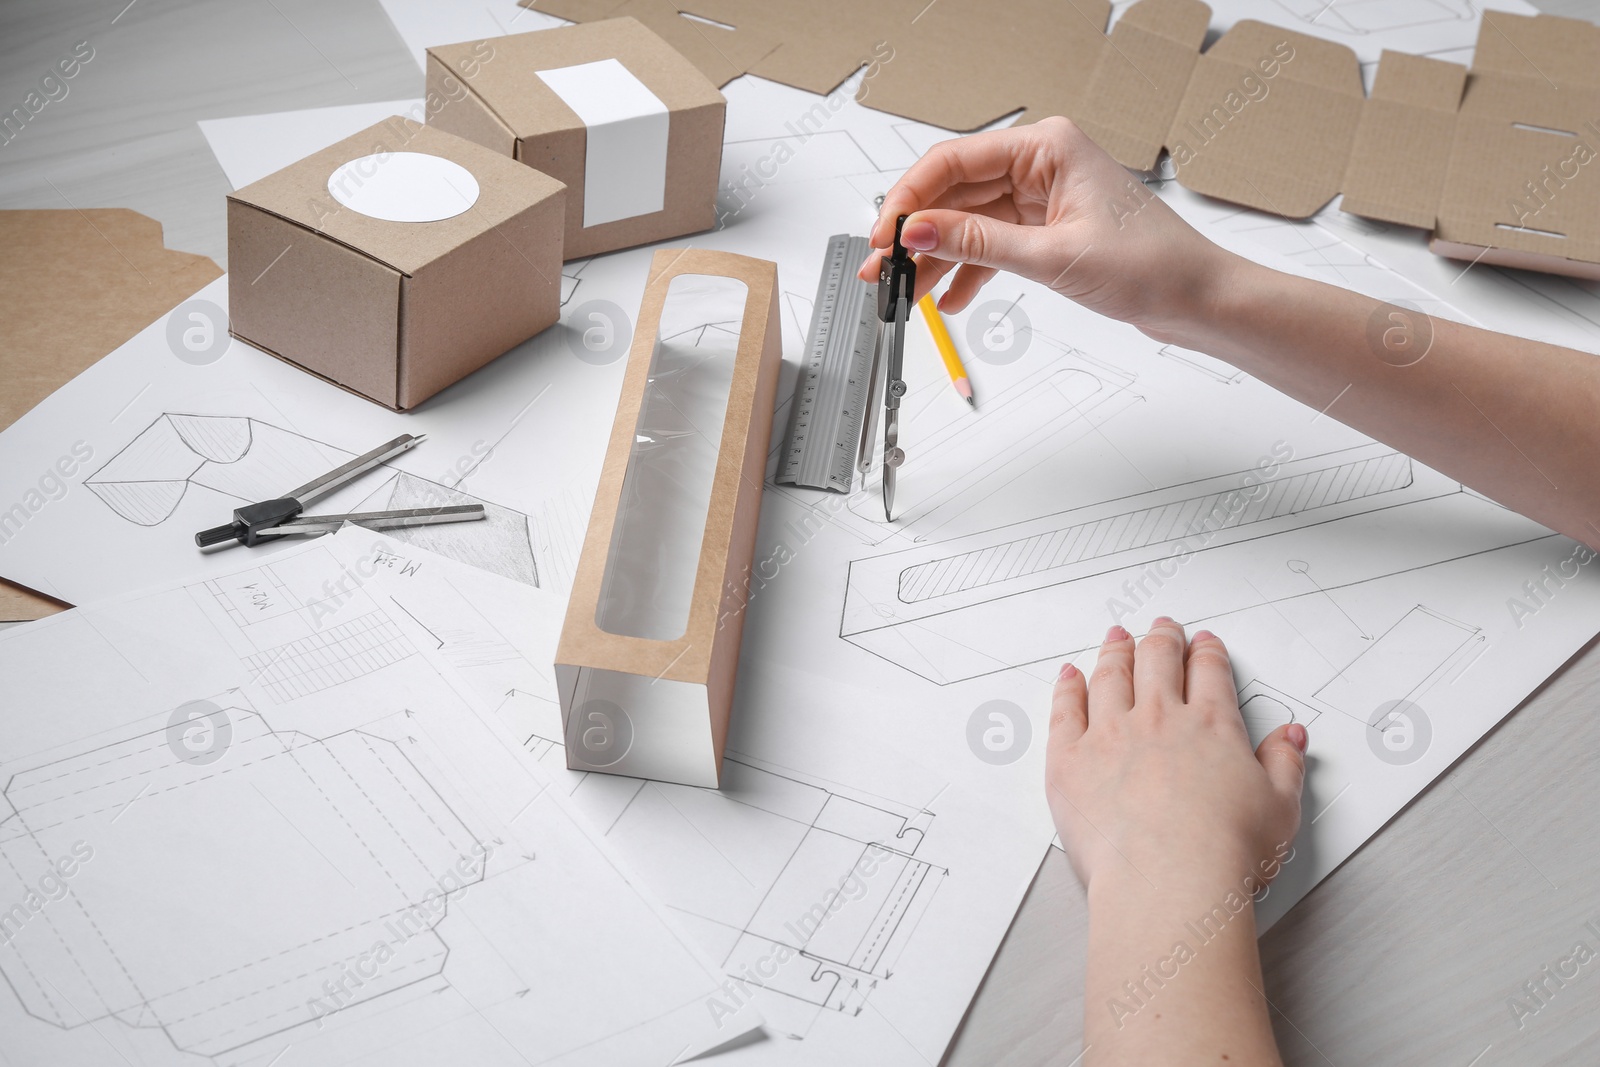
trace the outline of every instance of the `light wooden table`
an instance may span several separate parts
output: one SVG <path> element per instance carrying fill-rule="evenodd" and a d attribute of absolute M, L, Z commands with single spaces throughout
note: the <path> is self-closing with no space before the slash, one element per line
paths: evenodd
<path fill-rule="evenodd" d="M 1600 1063 L 1600 962 L 1585 968 L 1519 1030 L 1506 1002 L 1581 939 L 1600 944 L 1582 925 L 1600 914 L 1600 653 L 1590 646 L 1299 905 L 1262 941 L 1268 987 L 1286 1060 L 1295 1065 L 1435 1064 L 1456 1067 Z M 163 222 L 169 246 L 225 260 L 224 177 L 194 123 L 197 119 L 414 96 L 420 91 L 420 75 L 374 0 L 7 0 L 0 7 L 0 107 L 9 108 L 76 42 L 86 39 L 96 52 L 63 99 L 50 103 L 14 142 L 0 146 L 0 208 L 131 207 Z M 1086 919 L 1082 894 L 1061 852 L 1051 851 L 946 1061 L 949 1067 L 1067 1065 L 1078 1055 Z M 1534 0 L 1545 11 L 1600 20 L 1600 0 Z"/>

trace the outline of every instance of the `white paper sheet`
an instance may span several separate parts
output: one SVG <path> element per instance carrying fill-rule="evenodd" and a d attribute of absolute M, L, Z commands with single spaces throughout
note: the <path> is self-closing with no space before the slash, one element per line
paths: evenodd
<path fill-rule="evenodd" d="M 875 797 L 910 821 L 924 808 L 939 813 L 925 858 L 964 880 L 994 866 L 937 941 L 920 935 L 856 1011 L 769 1019 L 769 1028 L 792 1037 L 724 1054 L 729 1062 L 906 1063 L 937 1061 L 1051 834 L 1039 784 L 1049 682 L 1061 657 L 1087 666 L 1103 629 L 1116 620 L 1137 631 L 1159 612 L 1221 632 L 1235 652 L 1246 719 L 1257 736 L 1291 715 L 1311 725 L 1312 760 L 1297 856 L 1260 909 L 1268 926 L 1544 679 L 1600 626 L 1595 580 L 1572 562 L 1574 546 L 1202 355 L 1168 348 L 1072 307 L 1039 288 L 1003 279 L 951 326 L 980 396 L 976 416 L 950 391 L 931 342 L 916 329 L 907 343 L 906 464 L 900 474 L 907 519 L 891 529 L 876 520 L 876 480 L 848 499 L 768 486 L 730 747 L 755 769 L 853 798 Z M 404 430 L 434 434 L 395 480 L 447 483 L 523 516 L 531 550 L 454 541 L 433 546 L 463 559 L 478 551 L 497 573 L 561 591 L 586 514 L 622 365 L 575 345 L 600 300 L 635 309 L 650 250 L 630 250 L 574 267 L 565 323 L 406 417 L 375 410 L 237 345 L 210 368 L 178 362 L 157 328 L 48 401 L 45 415 L 0 437 L 0 500 L 25 502 L 24 530 L 0 548 L 0 571 L 90 590 L 129 585 L 127 560 L 160 574 L 194 570 L 187 532 L 218 522 L 244 491 L 213 462 L 191 478 L 175 515 L 149 527 L 118 518 L 83 480 L 162 417 L 203 411 L 291 429 L 353 453 Z M 854 82 L 824 99 L 749 77 L 731 83 L 719 230 L 695 243 L 778 260 L 786 355 L 798 358 L 827 234 L 865 227 L 876 195 L 943 132 L 854 105 Z M 1176 569 L 1161 543 L 1134 544 L 960 587 L 929 582 L 911 603 L 876 593 L 907 571 L 928 578 L 953 559 L 1073 528 L 1108 531 L 1119 515 L 1241 486 L 1244 473 L 1277 454 L 1285 471 L 1276 500 L 1325 476 L 1355 486 L 1281 514 L 1236 522 Z M 671 902 L 683 855 L 704 859 L 717 909 L 689 925 L 696 939 L 728 949 L 718 916 L 736 912 L 770 856 L 766 839 L 712 813 L 692 824 L 656 788 L 592 774 L 573 795 L 598 822 L 655 802 L 630 856 Z M 1274 266 L 1413 297 L 1439 314 L 1461 315 L 1433 290 L 1333 243 L 1307 239 L 1286 224 L 1191 212 L 1209 234 Z M 505 715 L 546 725 L 526 739 L 559 763 L 554 709 L 508 682 Z M 985 843 L 983 830 L 1018 824 L 1025 842 L 1013 856 Z M 64 456 L 76 465 L 64 494 L 39 481 Z M 994 714 L 1011 724 L 1009 746 L 981 743 Z M 1407 718 L 1370 723 L 1394 700 L 1409 701 Z M 941 889 L 926 922 L 950 907 Z M 274 457 L 301 455 L 279 441 Z"/>
<path fill-rule="evenodd" d="M 425 69 L 425 51 L 429 47 L 565 25 L 566 21 L 536 10 L 520 6 L 513 0 L 381 0 L 382 7 L 415 60 L 419 70 Z"/>
<path fill-rule="evenodd" d="M 397 114 L 422 122 L 426 115 L 423 99 L 416 98 L 198 121 L 199 127 L 235 191 L 294 162 Z"/>
<path fill-rule="evenodd" d="M 804 1037 L 737 1052 L 827 1063 L 914 1063 L 938 1059 L 1051 834 L 1039 781 L 1049 682 L 1061 657 L 1088 666 L 1095 643 L 1114 620 L 1137 630 L 1162 611 L 1221 633 L 1232 646 L 1256 734 L 1291 715 L 1310 723 L 1313 758 L 1298 856 L 1261 908 L 1268 924 L 1353 850 L 1586 640 L 1600 619 L 1594 582 L 1581 567 L 1532 612 L 1514 617 L 1507 602 L 1572 556 L 1574 546 L 1249 380 L 1161 347 L 1030 286 L 1006 280 L 951 327 L 967 348 L 980 406 L 975 415 L 949 390 L 931 342 L 915 330 L 908 339 L 905 414 L 904 521 L 879 523 L 875 479 L 850 499 L 768 488 L 730 746 L 771 770 L 853 796 L 882 796 L 908 820 L 925 807 L 966 832 L 926 860 L 952 872 L 988 870 L 985 891 L 961 899 L 964 923 L 903 957 L 855 1015 L 837 1011 L 772 1025 Z M 581 533 L 587 504 L 563 504 L 563 485 L 583 499 L 602 454 L 622 363 L 594 364 L 569 347 L 570 328 L 550 332 L 405 417 L 373 407 L 240 345 L 203 367 L 174 358 L 160 322 L 0 435 L 0 500 L 23 501 L 26 521 L 0 550 L 0 570 L 71 596 L 167 574 L 222 573 L 234 563 L 195 555 L 188 535 L 217 522 L 256 488 L 328 466 L 327 438 L 345 455 L 404 431 L 431 433 L 398 470 L 329 509 L 415 498 L 433 481 L 505 508 L 529 541 L 456 537 L 433 546 L 464 559 L 475 552 L 502 575 L 551 572 L 543 547 Z M 1080 528 L 1185 492 L 1192 483 L 1231 489 L 1273 450 L 1289 450 L 1285 476 L 1373 471 L 1356 494 L 1322 500 L 1320 507 L 1232 528 L 1174 571 L 1169 547 L 1148 544 L 906 603 L 873 593 L 889 574 L 1016 540 L 1008 526 Z M 707 245 L 778 257 L 786 351 L 801 344 L 827 233 L 860 228 L 871 213 L 871 178 L 769 182 Z M 168 516 L 122 514 L 95 487 L 99 470 L 164 420 L 225 459 L 238 455 L 244 432 L 198 434 L 183 416 L 242 418 L 271 478 L 235 462 L 183 460 L 185 490 Z M 1431 735 L 1408 764 L 1389 763 L 1368 744 L 1377 710 L 1329 687 L 1372 647 L 1378 667 L 1415 634 L 1433 657 L 1422 676 L 1381 672 L 1369 682 L 1425 710 Z M 649 251 L 639 250 L 591 260 L 575 297 L 637 307 Z M 724 853 L 739 871 L 763 855 L 681 827 L 678 836 L 648 835 L 647 848 Z M 1016 723 L 1013 763 L 969 742 L 969 723 L 989 721 L 997 700 Z M 59 497 L 27 494 L 78 443 L 91 454 Z M 1021 352 L 979 355 L 996 315 L 1014 324 Z M 983 832 L 1005 839 L 1007 819 L 1022 827 L 1009 868 L 995 860 Z M 592 775 L 617 806 L 627 806 L 627 784 Z"/>
<path fill-rule="evenodd" d="M 1487 328 L 1600 354 L 1600 282 L 1512 269 L 1442 257 L 1429 252 L 1427 233 L 1416 229 L 1373 222 L 1339 211 L 1337 202 L 1315 216 L 1314 223 L 1351 246 L 1402 273 L 1428 291 L 1463 308 L 1471 309 L 1474 318 Z"/>
<path fill-rule="evenodd" d="M 388 600 L 364 590 L 333 538 L 263 559 L 235 557 L 236 570 L 93 605 L 0 635 L 5 818 L 0 819 L 0 967 L 10 986 L 0 1001 L 0 1039 L 11 1062 L 264 1063 L 287 1055 L 300 1064 L 335 1064 L 368 1057 L 387 1063 L 664 1063 L 722 1044 L 759 1023 L 752 1007 L 717 1019 L 709 1009 L 722 984 L 591 833 L 543 772 L 504 743 L 486 708 Z"/>
<path fill-rule="evenodd" d="M 400 605 L 402 622 L 418 643 L 432 643 L 493 704 L 505 730 L 570 793 L 573 803 L 662 898 L 691 938 L 718 962 L 731 983 L 728 1003 L 750 1000 L 761 1010 L 774 1041 L 719 1057 L 718 1063 L 797 1059 L 814 1063 L 912 1062 L 918 1055 L 936 1061 L 1010 920 L 998 903 L 1012 898 L 1037 865 L 1037 826 L 1020 825 L 973 793 L 922 768 L 909 747 L 850 724 L 870 702 L 868 694 L 829 689 L 826 700 L 799 697 L 807 719 L 768 741 L 736 728 L 719 791 L 565 770 L 562 723 L 551 669 L 565 606 L 560 597 L 447 559 L 407 549 L 373 551 L 378 534 L 341 535 L 340 556 L 368 595 Z M 815 680 L 777 665 L 751 664 L 742 684 L 807 691 Z M 828 779 L 805 772 L 829 738 L 859 745 L 855 759 L 828 761 Z"/>

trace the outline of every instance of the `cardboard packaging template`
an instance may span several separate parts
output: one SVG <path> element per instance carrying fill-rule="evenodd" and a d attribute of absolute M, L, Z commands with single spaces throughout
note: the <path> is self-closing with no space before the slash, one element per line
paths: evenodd
<path fill-rule="evenodd" d="M 233 193 L 228 199 L 230 329 L 235 337 L 395 411 L 411 408 L 557 321 L 566 190 L 560 182 L 462 138 L 395 116 Z M 420 204 L 431 221 L 392 221 L 363 211 L 406 214 Z M 345 206 L 330 185 L 357 206 Z"/>
<path fill-rule="evenodd" d="M 1377 220 L 1432 228 L 1431 250 L 1455 258 L 1600 280 L 1600 27 L 1587 21 L 1544 16 L 1530 18 L 1486 10 L 1471 68 L 1387 51 L 1356 136 L 1344 185 L 1343 210 Z"/>
<path fill-rule="evenodd" d="M 1429 229 L 1433 252 L 1462 259 L 1600 279 L 1600 167 L 1589 167 L 1600 144 L 1600 27 L 1575 20 L 1486 11 L 1471 69 L 1426 57 L 1384 52 L 1370 98 L 1364 90 L 1359 62 L 1348 48 L 1257 22 L 1242 21 L 1193 61 L 1186 86 L 1161 139 L 1185 188 L 1294 219 L 1311 216 L 1343 192 L 1342 210 L 1374 220 Z M 1143 111 L 1112 90 L 1129 63 L 1109 48 L 1101 57 L 1082 114 L 1083 127 L 1127 165 L 1146 170 L 1156 164 L 1150 133 L 1161 124 L 1157 95 L 1147 92 Z M 1193 5 L 1171 0 L 1143 0 L 1120 21 L 1111 38 L 1142 69 L 1178 62 L 1177 42 L 1156 32 L 1180 25 L 1169 13 L 1190 8 L 1189 43 L 1197 49 L 1205 31 Z"/>
<path fill-rule="evenodd" d="M 717 787 L 734 693 L 745 606 L 747 602 L 781 354 L 775 263 L 707 250 L 661 250 L 653 258 L 602 474 L 557 650 L 555 670 L 565 728 L 568 766 L 705 787 Z M 677 553 L 647 565 L 674 570 L 685 610 L 676 613 L 661 637 L 643 637 L 612 624 L 610 573 L 618 563 L 640 567 L 639 550 L 618 546 L 630 520 L 624 511 L 643 489 L 689 497 L 684 481 L 659 477 L 645 487 L 627 480 L 651 445 L 642 420 L 664 375 L 659 367 L 664 307 L 685 295 L 674 283 L 728 280 L 743 285 L 743 312 L 728 374 L 725 413 L 712 458 L 701 465 L 709 483 L 709 500 L 696 553 Z M 690 422 L 709 452 L 714 426 L 696 414 Z M 698 531 L 698 511 L 689 511 L 693 531 Z"/>
<path fill-rule="evenodd" d="M 631 13 L 671 40 L 696 36 L 721 46 L 718 61 L 702 65 L 714 77 L 739 55 L 748 72 L 823 94 L 866 65 L 858 100 L 870 107 L 953 130 L 971 130 L 1021 111 L 1021 122 L 1058 114 L 1072 118 L 1124 165 L 1143 172 L 1155 169 L 1163 149 L 1171 155 L 1180 184 L 1199 192 L 1290 218 L 1307 218 L 1343 192 L 1343 209 L 1370 219 L 1428 229 L 1435 253 L 1462 259 L 1600 279 L 1600 27 L 1578 19 L 1484 11 L 1472 68 L 1403 53 L 1385 52 L 1369 98 L 1355 53 L 1343 46 L 1257 21 L 1242 20 L 1205 49 L 1211 11 L 1201 0 L 1141 0 L 1124 10 L 1108 35 L 1111 0 L 945 0 L 857 4 L 775 5 L 748 0 L 681 0 L 677 4 L 608 0 L 537 0 L 539 10 L 578 21 Z M 715 21 L 717 34 L 686 15 Z"/>
<path fill-rule="evenodd" d="M 567 185 L 566 257 L 572 259 L 703 231 L 716 223 L 716 203 L 726 102 L 714 84 L 666 41 L 636 20 L 627 17 L 427 49 L 426 78 L 428 96 L 441 102 L 429 115 L 430 125 L 469 139 L 555 177 Z"/>

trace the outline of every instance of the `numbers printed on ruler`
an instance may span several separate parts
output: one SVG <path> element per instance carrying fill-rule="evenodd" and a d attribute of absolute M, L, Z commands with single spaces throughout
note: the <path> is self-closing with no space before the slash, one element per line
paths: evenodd
<path fill-rule="evenodd" d="M 875 284 L 859 281 L 852 268 L 866 258 L 871 246 L 864 237 L 842 234 L 830 238 L 806 342 L 806 358 L 792 408 L 790 423 L 776 481 L 803 487 L 850 493 L 857 460 L 857 452 L 872 390 L 872 366 L 877 326 Z"/>

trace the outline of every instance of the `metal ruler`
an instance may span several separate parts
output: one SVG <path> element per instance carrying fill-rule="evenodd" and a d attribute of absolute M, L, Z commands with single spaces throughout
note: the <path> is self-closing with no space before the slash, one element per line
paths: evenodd
<path fill-rule="evenodd" d="M 863 425 L 874 400 L 873 364 L 879 323 L 876 304 L 876 284 L 859 281 L 855 272 L 871 250 L 866 237 L 842 234 L 830 237 L 807 338 L 804 361 L 792 404 L 790 422 L 776 477 L 777 482 L 844 493 L 851 492 Z"/>

